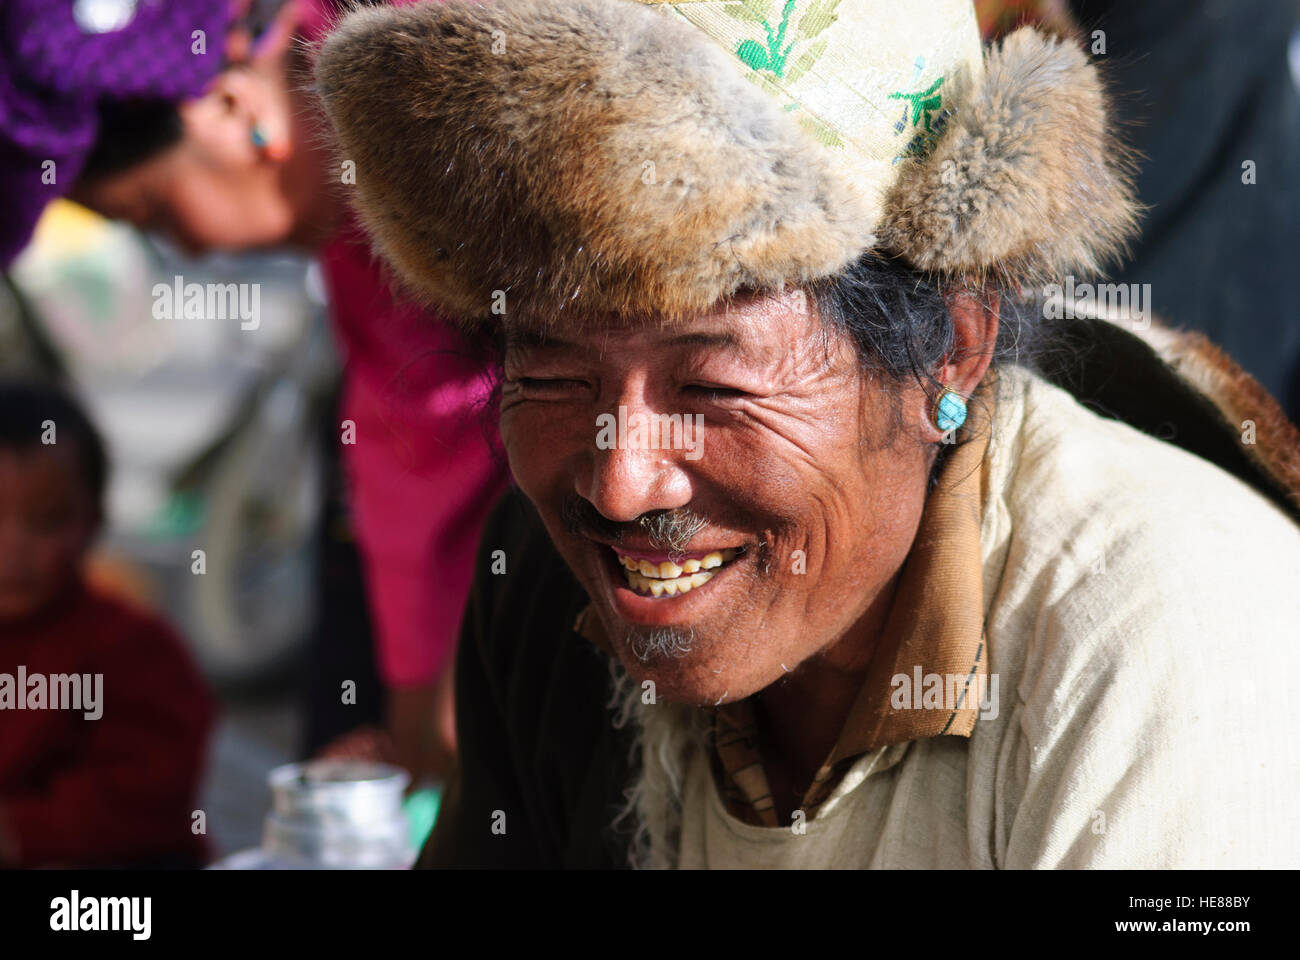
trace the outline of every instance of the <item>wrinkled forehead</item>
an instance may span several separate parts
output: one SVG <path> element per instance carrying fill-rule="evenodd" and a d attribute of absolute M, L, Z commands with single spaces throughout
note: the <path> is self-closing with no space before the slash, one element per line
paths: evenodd
<path fill-rule="evenodd" d="M 659 350 L 685 346 L 724 347 L 757 361 L 774 351 L 787 351 L 821 329 L 820 318 L 813 297 L 803 289 L 790 287 L 782 291 L 746 292 L 719 302 L 707 310 L 684 315 L 585 315 L 540 317 L 531 315 L 504 316 L 502 325 L 506 352 L 523 348 L 562 347 L 585 350 L 600 354 L 624 344 L 633 344 L 638 349 Z"/>

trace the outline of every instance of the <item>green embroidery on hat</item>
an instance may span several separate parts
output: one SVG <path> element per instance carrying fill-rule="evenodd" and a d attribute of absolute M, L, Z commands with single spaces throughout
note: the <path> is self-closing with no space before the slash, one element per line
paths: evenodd
<path fill-rule="evenodd" d="M 916 127 L 923 119 L 926 132 L 931 132 L 932 128 L 930 113 L 941 110 L 942 104 L 942 95 L 936 92 L 945 80 L 941 75 L 928 89 L 917 93 L 895 92 L 888 95 L 888 99 L 901 99 L 911 104 L 912 110 L 911 125 Z"/>
<path fill-rule="evenodd" d="M 790 54 L 799 43 L 813 39 L 837 19 L 836 10 L 842 0 L 814 0 L 794 27 L 794 39 L 785 42 L 797 4 L 796 0 L 786 0 L 782 8 L 780 21 L 775 30 L 771 24 L 773 0 L 741 0 L 722 8 L 728 15 L 739 21 L 761 25 L 766 36 L 766 43 L 747 38 L 741 41 L 735 51 L 740 60 L 756 72 L 765 71 L 788 82 L 792 82 L 811 68 L 825 51 L 827 43 L 825 38 L 807 48 L 787 70 Z"/>
<path fill-rule="evenodd" d="M 754 70 L 767 70 L 779 77 L 783 77 L 786 60 L 795 43 L 791 41 L 789 45 L 783 46 L 789 23 L 789 18 L 796 4 L 796 0 L 786 0 L 779 26 L 775 33 L 765 16 L 759 21 L 767 36 L 767 42 L 765 46 L 752 39 L 745 39 L 740 43 L 735 52 L 741 60 Z"/>
<path fill-rule="evenodd" d="M 838 8 L 843 0 L 815 0 L 802 6 L 794 0 L 786 0 L 781 8 L 779 24 L 773 28 L 774 0 L 741 0 L 724 5 L 723 11 L 735 20 L 761 26 L 766 36 L 766 43 L 751 38 L 742 40 L 733 52 L 751 71 L 747 76 L 772 95 L 783 100 L 793 96 L 788 87 L 813 68 L 826 51 L 830 37 L 819 36 L 838 19 Z M 796 99 L 782 105 L 786 113 L 800 111 L 797 122 L 819 142 L 829 147 L 843 149 L 845 144 L 840 134 L 823 120 L 803 109 Z M 798 47 L 798 55 L 791 59 Z"/>
<path fill-rule="evenodd" d="M 950 111 L 943 108 L 942 94 L 938 92 L 945 78 L 941 76 L 925 90 L 913 93 L 901 91 L 889 94 L 888 98 L 903 100 L 905 104 L 903 116 L 894 126 L 896 133 L 903 133 L 908 127 L 908 104 L 911 112 L 910 126 L 915 127 L 923 125 L 924 131 L 918 130 L 895 157 L 892 162 L 896 164 L 900 159 L 924 157 L 945 128 Z M 918 59 L 918 74 L 923 61 Z M 938 111 L 938 115 L 932 120 L 931 115 Z"/>
<path fill-rule="evenodd" d="M 801 19 L 798 25 L 798 31 L 802 38 L 809 39 L 815 37 L 838 19 L 837 9 L 840 4 L 841 0 L 815 0 Z"/>

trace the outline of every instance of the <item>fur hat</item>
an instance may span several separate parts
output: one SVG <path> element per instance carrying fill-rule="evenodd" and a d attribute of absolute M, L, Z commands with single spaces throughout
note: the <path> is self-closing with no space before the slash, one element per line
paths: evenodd
<path fill-rule="evenodd" d="M 1041 283 L 1057 275 L 1093 273 L 1122 246 L 1134 228 L 1135 209 L 1124 158 L 1110 134 L 1103 86 L 1084 53 L 1072 43 L 1024 28 L 984 53 L 969 0 L 676 0 L 452 0 L 354 11 L 343 19 L 319 50 L 314 74 L 343 158 L 355 161 L 357 205 L 380 251 L 416 294 L 474 321 L 505 309 L 516 319 L 580 321 L 602 315 L 671 317 L 691 314 L 743 290 L 778 289 L 831 276 L 868 251 L 897 256 L 944 279 Z"/>
<path fill-rule="evenodd" d="M 356 163 L 357 205 L 379 250 L 416 295 L 476 321 L 504 311 L 517 323 L 585 323 L 605 315 L 669 318 L 704 309 L 742 290 L 773 289 L 829 277 L 867 252 L 899 257 L 945 282 L 994 281 L 1029 287 L 1096 272 L 1120 251 L 1137 226 L 1128 155 L 1113 138 L 1101 78 L 1075 42 L 1024 27 L 987 52 L 980 44 L 970 0 L 449 0 L 412 6 L 357 9 L 342 20 L 317 53 L 316 80 L 344 159 Z M 1258 384 L 1200 336 L 1153 326 L 1137 340 L 1118 323 L 1077 324 L 1070 351 L 1081 360 L 1059 382 L 1086 402 L 1160 436 L 1175 430 L 1179 444 L 1244 479 L 1300 518 L 1300 434 Z M 1239 443 L 1243 420 L 1258 425 L 1259 444 Z"/>

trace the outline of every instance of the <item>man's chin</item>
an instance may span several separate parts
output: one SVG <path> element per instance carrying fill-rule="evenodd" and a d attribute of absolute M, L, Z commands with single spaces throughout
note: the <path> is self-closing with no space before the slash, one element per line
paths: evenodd
<path fill-rule="evenodd" d="M 742 682 L 726 662 L 719 662 L 709 653 L 712 648 L 707 637 L 689 628 L 652 628 L 624 626 L 615 644 L 619 659 L 626 671 L 648 697 L 652 692 L 656 700 L 700 706 L 711 706 L 741 698 L 738 684 Z"/>
<path fill-rule="evenodd" d="M 637 662 L 654 669 L 677 664 L 698 654 L 702 638 L 698 636 L 693 626 L 664 626 L 658 627 L 636 626 L 624 626 L 622 632 L 623 645 L 633 656 Z"/>

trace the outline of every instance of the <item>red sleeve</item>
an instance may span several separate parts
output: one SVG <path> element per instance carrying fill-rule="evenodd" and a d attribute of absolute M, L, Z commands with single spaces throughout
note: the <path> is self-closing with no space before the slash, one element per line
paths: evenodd
<path fill-rule="evenodd" d="M 133 616 L 130 630 L 114 634 L 88 669 L 104 674 L 99 694 L 102 713 L 98 719 L 75 718 L 87 726 L 86 736 L 79 737 L 65 764 L 52 771 L 39 786 L 21 788 L 0 798 L 18 842 L 20 866 L 59 865 L 125 865 L 163 856 L 202 857 L 207 845 L 192 833 L 191 823 L 215 710 L 208 692 L 178 638 L 160 622 Z"/>

